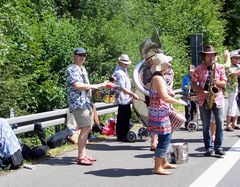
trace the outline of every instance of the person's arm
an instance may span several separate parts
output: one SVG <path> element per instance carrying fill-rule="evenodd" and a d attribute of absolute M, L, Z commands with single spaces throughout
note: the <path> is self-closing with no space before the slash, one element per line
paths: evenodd
<path fill-rule="evenodd" d="M 239 76 L 240 74 L 240 69 L 236 70 L 236 71 L 229 74 L 229 76 L 234 77 L 232 78 Z"/>
<path fill-rule="evenodd" d="M 204 90 L 205 89 L 203 89 L 199 86 L 198 86 L 197 82 L 193 81 L 192 80 L 191 85 L 192 88 L 195 92 L 200 94 L 205 93 Z"/>
<path fill-rule="evenodd" d="M 81 91 L 84 91 L 92 89 L 98 89 L 104 86 L 102 85 L 104 84 L 87 84 L 78 82 L 74 82 L 73 85 L 74 89 Z"/>
<path fill-rule="evenodd" d="M 217 87 L 222 88 L 224 88 L 227 82 L 228 81 L 222 80 L 216 80 L 214 83 Z"/>
<path fill-rule="evenodd" d="M 230 53 L 228 50 L 225 50 L 224 53 L 224 62 L 226 67 L 230 67 L 231 66 L 231 62 Z"/>
<path fill-rule="evenodd" d="M 214 83 L 217 87 L 221 88 L 224 88 L 227 82 L 227 79 L 224 67 L 220 67 L 219 72 L 220 76 L 219 74 L 219 80 L 213 80 L 213 85 Z"/>
<path fill-rule="evenodd" d="M 164 101 L 170 104 L 182 104 L 186 105 L 186 102 L 185 101 L 176 99 L 168 95 L 167 90 L 167 88 L 165 84 L 164 79 L 160 76 L 154 76 L 152 79 L 152 86 L 160 95 L 160 96 L 163 100 Z"/>
<path fill-rule="evenodd" d="M 139 99 L 138 95 L 137 95 L 131 91 L 123 87 L 120 87 L 120 90 L 126 94 L 128 94 L 129 95 L 135 99 Z"/>

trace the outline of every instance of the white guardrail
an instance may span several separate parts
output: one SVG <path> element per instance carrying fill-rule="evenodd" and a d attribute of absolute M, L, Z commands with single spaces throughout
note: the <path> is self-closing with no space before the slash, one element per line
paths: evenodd
<path fill-rule="evenodd" d="M 38 122 L 40 122 L 43 128 L 60 125 L 63 124 L 67 125 L 68 119 L 69 118 L 71 117 L 68 108 L 64 109 L 57 109 L 53 111 L 45 112 L 34 114 L 29 115 L 10 118 L 6 119 L 13 129 L 15 134 L 19 134 L 32 131 L 34 130 L 34 124 Z M 99 116 L 112 113 L 117 112 L 118 108 L 118 106 L 112 103 L 96 102 L 95 104 L 97 111 L 98 116 Z M 176 93 L 175 98 L 178 98 L 182 96 L 178 94 L 178 92 L 182 92 L 182 89 L 178 89 L 173 91 Z"/>
<path fill-rule="evenodd" d="M 15 117 L 6 119 L 13 129 L 15 134 L 18 134 L 33 131 L 34 129 L 34 125 L 37 121 L 41 123 L 43 128 L 64 124 L 66 124 L 70 113 L 68 108 L 64 109 L 58 109 L 53 111 L 45 112 L 34 114 L 23 116 Z M 97 113 L 100 116 L 106 114 L 117 112 L 118 108 L 117 105 L 116 105 L 109 103 L 98 102 L 94 104 L 96 105 Z"/>

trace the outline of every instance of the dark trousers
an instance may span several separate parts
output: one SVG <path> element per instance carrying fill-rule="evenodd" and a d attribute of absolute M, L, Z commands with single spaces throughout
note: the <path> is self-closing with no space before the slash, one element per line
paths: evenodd
<path fill-rule="evenodd" d="M 185 117 L 187 121 L 187 123 L 191 121 L 192 119 L 193 121 L 194 116 L 194 114 L 195 116 L 197 112 L 196 103 L 194 101 L 190 101 L 188 104 L 188 105 L 185 106 Z"/>
<path fill-rule="evenodd" d="M 118 105 L 118 109 L 117 120 L 116 129 L 117 139 L 121 139 L 126 138 L 127 134 L 129 131 L 129 127 L 131 115 L 131 108 L 130 104 L 126 104 L 128 105 Z"/>

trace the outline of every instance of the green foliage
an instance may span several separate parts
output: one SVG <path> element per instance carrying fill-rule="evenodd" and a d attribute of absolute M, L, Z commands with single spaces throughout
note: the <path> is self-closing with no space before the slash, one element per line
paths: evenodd
<path fill-rule="evenodd" d="M 239 10 L 240 6 L 240 2 L 239 1 L 231 0 L 227 0 L 229 1 L 225 1 L 222 12 L 223 12 L 223 18 L 227 20 L 226 29 L 226 36 L 224 42 L 224 43 L 227 47 L 228 45 L 230 49 L 233 50 L 239 49 L 240 43 L 240 38 L 239 34 L 240 30 L 240 14 Z"/>
<path fill-rule="evenodd" d="M 0 116 L 8 117 L 9 108 L 13 107 L 18 115 L 52 110 L 56 108 L 62 108 L 67 107 L 65 84 L 65 69 L 71 63 L 73 49 L 77 47 L 83 47 L 87 49 L 88 56 L 85 65 L 90 75 L 90 83 L 98 83 L 104 81 L 111 75 L 117 64 L 117 59 L 121 53 L 127 53 L 133 62 L 129 68 L 130 74 L 140 58 L 139 49 L 139 44 L 152 35 L 154 27 L 158 29 L 165 53 L 174 57 L 173 67 L 175 72 L 175 88 L 180 88 L 182 76 L 187 72 L 187 66 L 191 61 L 189 56 L 190 48 L 187 36 L 197 33 L 204 33 L 204 43 L 213 44 L 219 52 L 223 52 L 223 43 L 225 35 L 225 28 L 223 1 L 203 0 L 183 0 L 179 1 L 155 0 L 95 0 L 83 0 L 79 1 L 71 0 L 13 0 L 0 3 L 0 34 L 1 38 L 0 51 Z M 230 4 L 224 4 L 228 6 L 228 10 L 234 6 Z M 228 18 L 232 12 L 227 12 Z M 234 35 L 232 31 L 229 36 Z M 233 11 L 236 15 L 238 11 Z"/>

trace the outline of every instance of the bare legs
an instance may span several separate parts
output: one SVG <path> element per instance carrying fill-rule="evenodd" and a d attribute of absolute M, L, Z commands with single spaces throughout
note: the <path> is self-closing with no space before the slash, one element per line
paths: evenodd
<path fill-rule="evenodd" d="M 159 157 L 155 157 L 155 163 L 154 170 L 154 174 L 163 175 L 167 175 L 172 174 L 167 170 L 165 169 L 175 169 L 176 167 L 176 166 L 169 163 L 168 162 L 166 157 L 164 158 Z"/>
<path fill-rule="evenodd" d="M 157 146 L 158 141 L 158 137 L 157 134 L 151 133 L 151 144 L 150 149 L 151 151 L 155 151 L 155 150 Z"/>
<path fill-rule="evenodd" d="M 81 130 L 78 140 L 78 157 L 79 159 L 85 157 L 86 155 L 86 148 L 85 148 L 86 146 L 88 135 L 91 130 L 91 126 L 89 126 L 81 128 Z"/>

